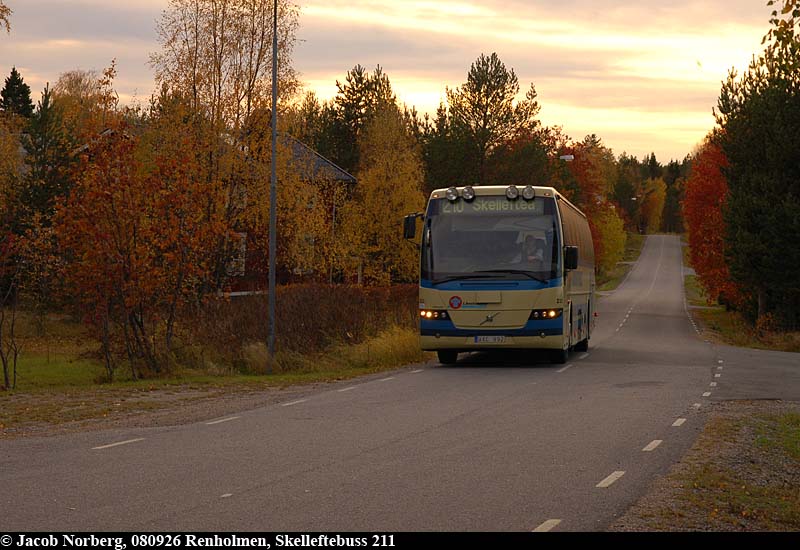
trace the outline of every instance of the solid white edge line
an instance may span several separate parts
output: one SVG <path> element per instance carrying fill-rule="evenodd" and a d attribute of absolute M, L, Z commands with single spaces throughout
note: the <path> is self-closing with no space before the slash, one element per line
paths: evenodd
<path fill-rule="evenodd" d="M 589 353 L 586 353 L 579 357 L 580 360 L 581 358 L 581 360 L 586 358 L 589 357 Z"/>
<path fill-rule="evenodd" d="M 358 386 L 352 386 L 337 390 L 337 392 L 341 392 L 340 393 L 349 391 L 353 390 Z"/>
<path fill-rule="evenodd" d="M 549 519 L 531 531 L 534 532 L 548 532 L 560 524 L 562 520 L 558 519 Z"/>
<path fill-rule="evenodd" d="M 671 425 L 674 427 L 679 427 L 683 425 L 686 422 L 686 418 L 679 418 Z M 700 404 L 696 404 L 694 405 L 698 405 Z"/>
<path fill-rule="evenodd" d="M 658 447 L 663 441 L 664 440 L 654 440 L 642 449 L 643 452 L 648 452 L 652 451 Z"/>
<path fill-rule="evenodd" d="M 417 369 L 415 370 L 414 370 L 410 372 L 411 374 L 423 372 L 425 370 L 423 369 Z"/>
<path fill-rule="evenodd" d="M 565 371 L 573 366 L 572 364 L 567 364 L 566 366 L 556 371 L 557 373 L 561 373 Z"/>
<path fill-rule="evenodd" d="M 229 417 L 216 420 L 204 423 L 207 425 L 214 425 L 223 423 L 238 419 L 241 418 L 238 416 L 232 416 L 234 417 Z"/>
<path fill-rule="evenodd" d="M 396 377 L 393 376 L 389 377 L 378 380 L 379 382 L 383 382 L 395 379 L 395 378 Z"/>
<path fill-rule="evenodd" d="M 596 486 L 596 488 L 607 488 L 621 478 L 625 473 L 625 471 L 615 471 L 600 482 Z"/>
<path fill-rule="evenodd" d="M 298 400 L 282 404 L 281 406 L 286 407 L 302 403 L 303 403 L 309 400 L 307 399 L 302 399 Z"/>
<path fill-rule="evenodd" d="M 144 440 L 144 438 L 136 438 L 138 439 L 133 439 L 114 443 L 101 446 L 93 447 L 92 450 L 101 450 L 128 444 L 138 442 Z"/>

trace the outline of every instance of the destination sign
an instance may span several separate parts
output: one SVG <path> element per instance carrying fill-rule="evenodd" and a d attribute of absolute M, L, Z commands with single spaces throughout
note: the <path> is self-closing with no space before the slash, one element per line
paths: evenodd
<path fill-rule="evenodd" d="M 486 214 L 509 213 L 520 213 L 540 215 L 544 214 L 544 200 L 538 200 L 526 201 L 522 198 L 512 201 L 503 196 L 477 196 L 473 201 L 469 202 L 462 200 L 451 202 L 445 199 L 440 199 L 440 214 Z"/>

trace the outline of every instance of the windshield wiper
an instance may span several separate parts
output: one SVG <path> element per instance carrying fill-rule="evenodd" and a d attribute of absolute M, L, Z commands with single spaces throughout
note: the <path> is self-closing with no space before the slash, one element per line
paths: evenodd
<path fill-rule="evenodd" d="M 492 273 L 515 274 L 524 275 L 532 279 L 542 283 L 547 283 L 551 279 L 543 279 L 536 276 L 531 272 L 526 270 L 504 269 L 500 269 L 498 270 L 481 270 L 481 273 Z"/>
<path fill-rule="evenodd" d="M 458 280 L 473 279 L 478 279 L 491 278 L 491 275 L 467 274 L 462 275 L 450 276 L 439 279 L 435 279 L 431 281 L 433 285 L 437 285 L 446 282 Z"/>

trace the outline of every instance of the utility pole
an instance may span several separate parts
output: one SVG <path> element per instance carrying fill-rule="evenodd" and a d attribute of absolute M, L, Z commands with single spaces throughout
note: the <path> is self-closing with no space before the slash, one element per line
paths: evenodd
<path fill-rule="evenodd" d="M 269 359 L 267 367 L 267 374 L 271 373 L 275 353 L 276 323 L 276 224 L 277 176 L 276 168 L 277 158 L 277 65 L 278 55 L 277 24 L 278 0 L 274 0 L 272 60 L 272 106 L 271 117 L 272 129 L 271 162 L 270 207 L 269 232 L 269 287 L 268 292 L 269 324 L 268 347 Z"/>

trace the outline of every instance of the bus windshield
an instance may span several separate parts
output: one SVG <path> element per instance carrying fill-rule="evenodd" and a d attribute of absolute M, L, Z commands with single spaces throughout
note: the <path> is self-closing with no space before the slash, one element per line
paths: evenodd
<path fill-rule="evenodd" d="M 471 202 L 460 200 L 452 203 L 446 199 L 434 199 L 429 202 L 423 235 L 421 262 L 422 278 L 430 280 L 434 283 L 473 276 L 477 278 L 501 278 L 522 279 L 529 278 L 547 282 L 560 274 L 560 261 L 555 200 L 548 197 L 537 197 L 531 201 L 520 199 L 511 202 L 504 196 L 478 196 Z"/>

